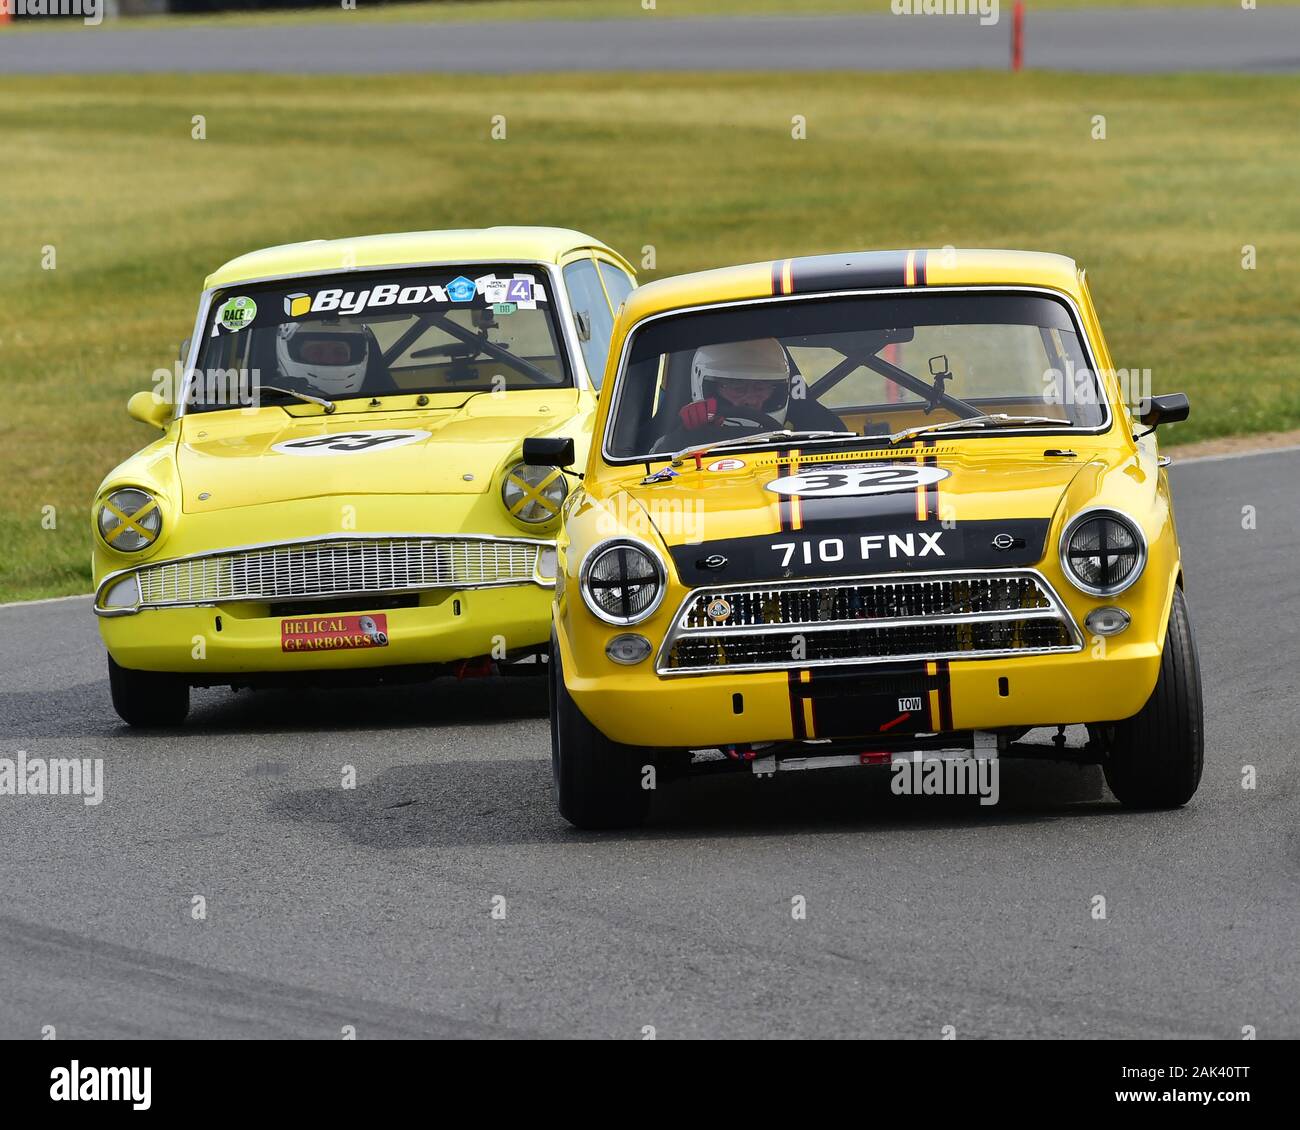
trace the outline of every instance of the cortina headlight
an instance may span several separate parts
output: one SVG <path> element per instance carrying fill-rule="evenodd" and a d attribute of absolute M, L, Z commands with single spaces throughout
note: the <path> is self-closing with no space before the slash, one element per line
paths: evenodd
<path fill-rule="evenodd" d="M 519 463 L 511 467 L 506 474 L 501 489 L 503 504 L 514 519 L 527 524 L 542 525 L 556 518 L 567 494 L 568 484 L 564 474 L 559 468 Z"/>
<path fill-rule="evenodd" d="M 111 492 L 100 503 L 97 518 L 97 526 L 100 534 L 106 544 L 116 550 L 129 553 L 145 549 L 156 541 L 162 529 L 162 513 L 157 499 L 145 491 L 135 488 L 123 488 Z"/>
<path fill-rule="evenodd" d="M 1125 515 L 1110 510 L 1091 510 L 1080 513 L 1067 526 L 1061 538 L 1060 549 L 1061 564 L 1068 579 L 1083 592 L 1096 596 L 1112 596 L 1130 587 L 1140 576 L 1146 561 L 1146 542 L 1139 525 Z"/>
<path fill-rule="evenodd" d="M 652 615 L 662 601 L 666 586 L 665 568 L 659 557 L 647 547 L 629 540 L 616 539 L 598 545 L 587 555 L 580 573 L 580 586 L 585 603 L 595 616 L 609 624 L 625 626 L 640 622 Z"/>

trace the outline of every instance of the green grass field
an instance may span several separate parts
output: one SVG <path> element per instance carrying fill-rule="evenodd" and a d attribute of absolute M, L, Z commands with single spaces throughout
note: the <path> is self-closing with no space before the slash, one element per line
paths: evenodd
<path fill-rule="evenodd" d="M 360 20 L 367 22 L 452 22 L 609 19 L 800 15 L 846 15 L 890 12 L 890 0 L 655 0 L 652 11 L 643 7 L 642 0 L 427 0 L 411 3 L 384 3 L 379 0 L 356 0 L 356 9 L 330 8 L 221 13 L 189 16 L 179 15 L 132 17 L 103 23 L 106 28 L 279 24 Z M 1139 5 L 1130 0 L 1026 0 L 1027 11 L 1135 6 L 1150 7 L 1240 7 L 1240 0 L 1142 0 Z M 1008 19 L 1015 0 L 1000 0 L 1002 19 Z M 1269 6 L 1300 5 L 1300 0 L 1262 0 Z M 67 29 L 75 27 L 73 21 L 58 21 L 52 26 Z M 14 29 L 21 31 L 39 25 L 20 22 Z"/>
<path fill-rule="evenodd" d="M 0 367 L 6 387 L 0 429 L 0 600 L 88 591 L 89 500 L 104 473 L 155 434 L 124 415 L 124 400 L 170 362 L 190 328 L 203 275 L 228 258 L 256 247 L 306 238 L 493 223 L 550 223 L 584 227 L 640 261 L 643 245 L 655 245 L 658 276 L 731 262 L 849 248 L 955 245 L 1028 247 L 1071 253 L 1087 266 L 1118 366 L 1152 369 L 1157 391 L 1183 389 L 1194 397 L 1194 419 L 1169 431 L 1169 442 L 1293 427 L 1300 423 L 1300 392 L 1292 360 L 1300 349 L 1300 204 L 1294 124 L 1300 117 L 1300 88 L 1291 77 L 1098 77 L 1026 75 L 583 76 L 503 78 L 133 78 L 0 80 L 8 207 L 0 220 Z M 508 140 L 489 139 L 490 117 L 507 114 Z M 1090 139 L 1092 115 L 1107 115 L 1108 140 Z M 808 140 L 791 140 L 791 115 L 807 116 Z M 207 115 L 207 141 L 191 140 L 193 114 Z M 1242 245 L 1258 247 L 1258 270 L 1241 269 Z M 41 269 L 44 246 L 55 247 L 56 270 Z M 57 529 L 42 529 L 44 506 L 55 507 Z"/>

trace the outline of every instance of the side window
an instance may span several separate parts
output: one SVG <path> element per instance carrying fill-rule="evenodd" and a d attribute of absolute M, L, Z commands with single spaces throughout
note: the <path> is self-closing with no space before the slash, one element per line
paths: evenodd
<path fill-rule="evenodd" d="M 608 262 L 598 260 L 599 268 L 611 306 L 615 314 L 635 286 L 633 280 L 621 269 Z"/>
<path fill-rule="evenodd" d="M 613 315 L 594 260 L 587 258 L 572 263 L 564 268 L 564 278 L 570 302 L 578 322 L 578 331 L 586 365 L 594 386 L 598 388 L 603 377 L 613 323 Z"/>

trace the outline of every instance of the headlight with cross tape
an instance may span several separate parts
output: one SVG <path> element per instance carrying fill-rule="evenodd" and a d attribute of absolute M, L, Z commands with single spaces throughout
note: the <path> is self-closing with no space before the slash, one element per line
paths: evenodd
<path fill-rule="evenodd" d="M 558 468 L 522 463 L 517 463 L 506 472 L 501 489 L 503 504 L 512 518 L 527 525 L 543 525 L 557 518 L 568 491 L 568 484 L 564 473 Z"/>
<path fill-rule="evenodd" d="M 162 514 L 158 499 L 143 490 L 136 488 L 122 488 L 111 492 L 100 501 L 97 518 L 97 527 L 102 538 L 109 547 L 124 553 L 138 552 L 153 544 L 160 535 L 162 527 Z"/>

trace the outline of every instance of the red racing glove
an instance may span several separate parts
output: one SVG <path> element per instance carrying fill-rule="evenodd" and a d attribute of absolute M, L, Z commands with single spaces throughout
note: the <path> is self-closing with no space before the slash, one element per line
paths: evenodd
<path fill-rule="evenodd" d="M 714 420 L 717 416 L 717 398 L 709 398 L 704 400 L 689 403 L 679 410 L 679 416 L 685 429 L 690 430 L 696 430 L 705 426 Z"/>

